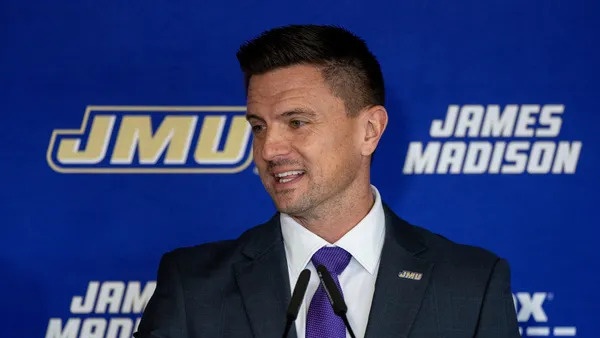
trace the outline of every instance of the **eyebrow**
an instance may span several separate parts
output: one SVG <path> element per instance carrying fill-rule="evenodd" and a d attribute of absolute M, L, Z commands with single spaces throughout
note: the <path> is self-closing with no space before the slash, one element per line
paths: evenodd
<path fill-rule="evenodd" d="M 315 117 L 317 115 L 314 111 L 303 108 L 296 108 L 289 111 L 284 112 L 284 113 L 280 115 L 283 117 L 289 117 L 299 115 L 311 117 Z"/>
<path fill-rule="evenodd" d="M 277 116 L 279 118 L 287 118 L 299 115 L 302 116 L 306 116 L 312 118 L 316 117 L 317 115 L 314 111 L 302 108 L 295 108 L 293 109 L 285 112 Z M 252 113 L 247 113 L 246 115 L 246 119 L 249 120 L 254 119 L 262 121 L 264 121 L 264 119 L 256 114 Z"/>
<path fill-rule="evenodd" d="M 246 120 L 249 121 L 253 119 L 259 120 L 264 122 L 264 119 L 263 119 L 257 115 L 256 114 L 248 113 L 246 115 Z"/>

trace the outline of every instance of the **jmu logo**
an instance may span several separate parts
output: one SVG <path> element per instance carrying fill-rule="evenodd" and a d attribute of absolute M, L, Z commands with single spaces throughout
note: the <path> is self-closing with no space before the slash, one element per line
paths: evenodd
<path fill-rule="evenodd" d="M 251 129 L 245 118 L 245 106 L 176 106 L 172 107 L 138 106 L 87 106 L 80 129 L 54 129 L 47 152 L 47 162 L 53 170 L 63 173 L 237 173 L 247 168 L 252 161 L 251 148 Z"/>

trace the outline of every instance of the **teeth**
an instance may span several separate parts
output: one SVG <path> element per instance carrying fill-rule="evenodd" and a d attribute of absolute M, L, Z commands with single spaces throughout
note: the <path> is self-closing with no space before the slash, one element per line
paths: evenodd
<path fill-rule="evenodd" d="M 295 179 L 297 177 L 287 177 L 294 175 L 292 176 L 300 175 L 304 174 L 304 171 L 298 170 L 292 170 L 294 171 L 289 171 L 276 174 L 274 176 L 278 178 L 278 182 L 281 183 L 286 183 L 291 181 Z"/>
<path fill-rule="evenodd" d="M 292 175 L 298 175 L 303 173 L 303 171 L 288 171 L 286 172 L 281 173 L 274 175 L 279 178 L 280 178 Z"/>

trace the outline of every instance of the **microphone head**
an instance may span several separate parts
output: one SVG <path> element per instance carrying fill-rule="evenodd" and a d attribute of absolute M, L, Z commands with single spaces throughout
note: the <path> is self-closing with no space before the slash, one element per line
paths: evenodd
<path fill-rule="evenodd" d="M 340 291 L 328 270 L 322 265 L 320 265 L 316 268 L 322 284 L 327 294 L 335 314 L 339 316 L 344 316 L 347 311 L 347 306 Z"/>
<path fill-rule="evenodd" d="M 287 314 L 288 320 L 294 320 L 297 318 L 299 310 L 306 292 L 307 288 L 310 278 L 311 273 L 308 269 L 304 269 L 300 274 L 297 281 L 287 310 Z"/>

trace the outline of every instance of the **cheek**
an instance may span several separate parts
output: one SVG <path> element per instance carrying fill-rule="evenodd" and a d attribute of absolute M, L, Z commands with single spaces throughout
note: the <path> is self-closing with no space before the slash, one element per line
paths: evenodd
<path fill-rule="evenodd" d="M 345 126 L 344 130 L 340 130 L 335 140 L 335 145 L 332 147 L 336 150 L 330 154 L 329 153 L 331 164 L 336 167 L 331 169 L 339 173 L 346 173 L 354 172 L 357 168 L 357 166 L 360 162 L 362 156 L 361 153 L 360 137 L 352 126 Z"/>
<path fill-rule="evenodd" d="M 260 161 L 261 163 L 261 158 L 260 153 L 261 155 L 261 148 L 262 150 L 260 143 L 255 140 L 253 140 L 252 147 L 252 152 L 254 161 L 258 164 Z"/>
<path fill-rule="evenodd" d="M 344 137 L 332 137 L 328 141 L 319 148 L 318 155 L 314 160 L 318 162 L 317 174 L 320 176 L 334 176 L 338 175 L 337 173 L 344 171 L 347 166 L 351 156 L 348 145 L 348 140 L 345 140 Z"/>
<path fill-rule="evenodd" d="M 354 125 L 350 123 L 344 123 L 337 129 L 335 133 L 332 133 L 332 137 L 330 141 L 338 156 L 343 156 L 345 157 L 354 155 L 360 153 L 360 146 L 359 142 L 360 140 L 360 136 Z"/>

